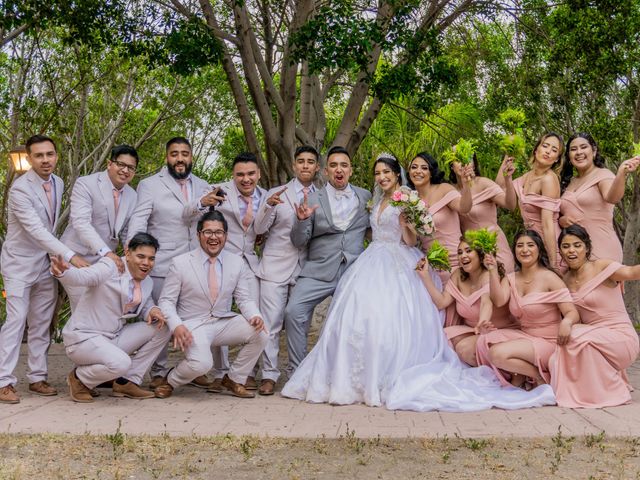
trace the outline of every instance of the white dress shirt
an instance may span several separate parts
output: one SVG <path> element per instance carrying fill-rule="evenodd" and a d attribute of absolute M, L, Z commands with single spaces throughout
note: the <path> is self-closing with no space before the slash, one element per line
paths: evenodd
<path fill-rule="evenodd" d="M 334 225 L 340 229 L 345 230 L 351 222 L 357 210 L 359 202 L 354 190 L 349 184 L 342 190 L 337 190 L 329 183 L 326 184 L 326 190 L 328 194 L 328 198 L 331 208 Z"/>

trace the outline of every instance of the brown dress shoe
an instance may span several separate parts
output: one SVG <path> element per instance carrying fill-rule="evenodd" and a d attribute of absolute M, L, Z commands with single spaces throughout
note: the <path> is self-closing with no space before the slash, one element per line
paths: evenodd
<path fill-rule="evenodd" d="M 58 394 L 57 390 L 45 381 L 39 381 L 34 383 L 29 384 L 29 391 L 35 394 L 43 396 L 53 396 Z"/>
<path fill-rule="evenodd" d="M 192 380 L 189 384 L 189 385 L 194 386 L 198 388 L 207 389 L 211 386 L 212 383 L 206 375 L 201 375 Z"/>
<path fill-rule="evenodd" d="M 212 393 L 222 393 L 224 389 L 223 390 L 222 382 L 222 378 L 216 378 L 209 386 L 207 389 L 207 392 Z"/>
<path fill-rule="evenodd" d="M 274 395 L 275 383 L 273 380 L 267 379 L 263 379 L 259 388 L 258 391 L 259 394 L 265 396 Z"/>
<path fill-rule="evenodd" d="M 111 396 L 116 397 L 125 397 L 135 399 L 144 399 L 155 398 L 155 393 L 151 391 L 143 389 L 134 383 L 129 380 L 125 385 L 121 385 L 114 381 L 113 383 Z"/>
<path fill-rule="evenodd" d="M 244 386 L 246 390 L 254 390 L 254 391 L 258 389 L 258 385 L 255 379 L 256 378 L 252 376 L 248 376 Z"/>
<path fill-rule="evenodd" d="M 161 376 L 154 376 L 151 380 L 148 386 L 151 390 L 155 390 L 156 388 L 164 383 L 165 383 L 165 377 Z"/>
<path fill-rule="evenodd" d="M 96 398 L 100 396 L 101 395 L 99 391 L 97 389 L 93 388 L 91 389 L 89 389 L 90 395 L 94 398 Z"/>
<path fill-rule="evenodd" d="M 228 375 L 225 375 L 222 380 L 222 386 L 226 388 L 231 394 L 237 397 L 244 398 L 255 398 L 255 393 L 249 391 L 241 384 L 235 382 L 228 377 Z"/>
<path fill-rule="evenodd" d="M 20 402 L 20 399 L 13 385 L 8 385 L 0 388 L 0 403 L 11 404 L 16 404 Z"/>
<path fill-rule="evenodd" d="M 163 399 L 168 398 L 172 395 L 173 391 L 173 387 L 167 382 L 165 381 L 164 383 L 158 386 L 154 389 L 154 394 L 156 398 L 160 398 Z"/>
<path fill-rule="evenodd" d="M 67 377 L 67 382 L 72 400 L 78 403 L 91 403 L 94 401 L 89 388 L 84 385 L 77 377 L 74 368 Z"/>

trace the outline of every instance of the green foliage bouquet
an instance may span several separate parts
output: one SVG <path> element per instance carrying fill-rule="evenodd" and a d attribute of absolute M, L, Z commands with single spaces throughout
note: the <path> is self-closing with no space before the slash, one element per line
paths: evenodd
<path fill-rule="evenodd" d="M 434 240 L 431 245 L 425 257 L 429 265 L 434 269 L 440 271 L 451 271 L 451 266 L 449 260 L 449 252 L 444 246 L 440 244 L 438 240 Z"/>
<path fill-rule="evenodd" d="M 486 228 L 475 230 L 467 230 L 464 234 L 465 241 L 467 242 L 472 249 L 495 255 L 497 251 L 497 232 L 490 231 Z"/>
<path fill-rule="evenodd" d="M 464 166 L 472 162 L 476 150 L 476 146 L 473 141 L 462 138 L 451 149 L 447 150 L 443 153 L 443 158 L 447 165 L 457 161 L 461 163 Z"/>
<path fill-rule="evenodd" d="M 507 133 L 502 136 L 499 143 L 499 147 L 502 153 L 508 156 L 513 157 L 516 161 L 526 156 L 526 141 L 523 135 L 523 127 L 526 121 L 526 117 L 523 111 L 519 109 L 508 109 L 499 114 L 499 123 Z"/>
<path fill-rule="evenodd" d="M 636 143 L 633 143 L 633 156 L 640 156 L 640 142 Z"/>

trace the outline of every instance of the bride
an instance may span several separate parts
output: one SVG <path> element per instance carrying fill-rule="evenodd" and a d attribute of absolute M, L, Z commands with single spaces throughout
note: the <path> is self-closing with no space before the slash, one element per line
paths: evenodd
<path fill-rule="evenodd" d="M 400 165 L 396 159 L 386 155 L 377 159 L 374 165 L 375 182 L 382 194 L 377 195 L 371 215 L 373 241 L 342 277 L 336 290 L 317 344 L 302 362 L 282 390 L 283 396 L 319 403 L 343 404 L 362 403 L 373 406 L 385 406 L 389 409 L 467 411 L 496 407 L 505 408 L 523 408 L 556 403 L 549 385 L 541 386 L 530 392 L 511 387 L 501 387 L 490 368 L 467 368 L 449 346 L 442 328 L 443 316 L 436 308 L 415 269 L 417 263 L 423 256 L 419 250 L 411 246 L 417 243 L 415 229 L 405 221 L 398 208 L 390 205 L 391 194 L 402 184 Z M 434 282 L 440 286 L 439 277 L 431 271 Z"/>

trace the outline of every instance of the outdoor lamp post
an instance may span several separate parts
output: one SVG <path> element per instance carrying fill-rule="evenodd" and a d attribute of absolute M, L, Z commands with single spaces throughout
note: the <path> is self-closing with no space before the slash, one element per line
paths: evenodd
<path fill-rule="evenodd" d="M 12 149 L 9 153 L 10 161 L 14 171 L 19 175 L 24 173 L 30 169 L 31 167 L 30 163 L 27 160 L 27 154 L 25 146 L 19 146 Z"/>

